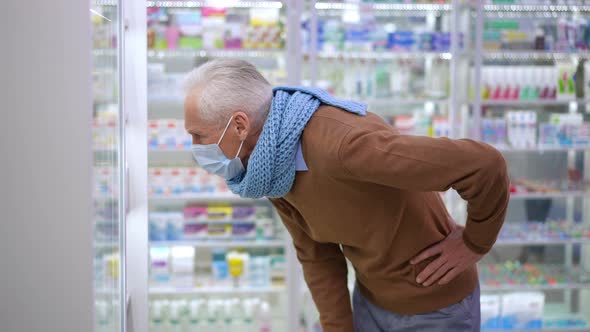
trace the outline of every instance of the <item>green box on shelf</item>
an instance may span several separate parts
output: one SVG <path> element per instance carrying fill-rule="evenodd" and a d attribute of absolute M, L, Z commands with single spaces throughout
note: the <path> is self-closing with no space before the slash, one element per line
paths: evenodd
<path fill-rule="evenodd" d="M 199 49 L 203 48 L 203 41 L 201 37 L 185 36 L 183 36 L 179 38 L 179 48 L 182 49 Z"/>
<path fill-rule="evenodd" d="M 167 49 L 167 40 L 165 39 L 156 39 L 154 45 L 154 49 L 161 50 Z"/>
<path fill-rule="evenodd" d="M 487 20 L 484 25 L 485 30 L 486 29 L 507 30 L 518 30 L 519 28 L 519 22 L 515 20 L 502 19 L 498 19 L 496 20 Z"/>

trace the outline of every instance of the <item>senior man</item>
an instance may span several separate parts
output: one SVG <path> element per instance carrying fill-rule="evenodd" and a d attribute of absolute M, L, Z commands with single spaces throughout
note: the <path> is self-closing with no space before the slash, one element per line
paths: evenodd
<path fill-rule="evenodd" d="M 469 140 L 458 140 L 401 135 L 378 116 L 366 111 L 365 105 L 357 102 L 339 100 L 322 90 L 299 87 L 272 87 L 252 64 L 240 60 L 212 60 L 193 70 L 187 77 L 185 107 L 186 130 L 193 136 L 193 157 L 206 170 L 225 178 L 231 190 L 242 197 L 255 198 L 267 197 L 276 208 L 292 238 L 325 332 L 424 331 L 480 331 L 479 286 L 475 264 L 494 244 L 504 219 L 509 198 L 507 171 L 503 157 L 490 146 Z M 457 226 L 450 218 L 438 192 L 454 188 L 468 203 L 468 219 L 465 228 Z M 349 259 L 357 273 L 352 306 L 347 285 L 347 266 L 345 258 Z"/>

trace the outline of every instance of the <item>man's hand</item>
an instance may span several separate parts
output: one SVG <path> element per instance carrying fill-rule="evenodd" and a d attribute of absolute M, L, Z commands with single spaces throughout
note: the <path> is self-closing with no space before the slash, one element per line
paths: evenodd
<path fill-rule="evenodd" d="M 415 257 L 409 262 L 413 265 L 418 264 L 424 260 L 434 256 L 439 255 L 439 257 L 428 265 L 417 277 L 416 282 L 428 287 L 438 281 L 438 285 L 444 285 L 454 279 L 457 275 L 480 260 L 483 256 L 472 251 L 466 246 L 463 240 L 463 235 L 464 227 L 456 225 L 453 230 L 446 239 L 425 250 Z"/>

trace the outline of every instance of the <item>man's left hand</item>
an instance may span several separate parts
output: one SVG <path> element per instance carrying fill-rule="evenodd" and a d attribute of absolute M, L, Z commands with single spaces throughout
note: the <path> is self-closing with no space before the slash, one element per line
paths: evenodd
<path fill-rule="evenodd" d="M 439 257 L 430 263 L 417 277 L 416 282 L 428 287 L 438 281 L 439 285 L 447 284 L 463 271 L 478 262 L 484 256 L 471 251 L 465 244 L 463 238 L 464 227 L 456 225 L 447 238 L 420 253 L 409 262 L 413 265 L 417 264 L 431 257 L 439 255 Z"/>

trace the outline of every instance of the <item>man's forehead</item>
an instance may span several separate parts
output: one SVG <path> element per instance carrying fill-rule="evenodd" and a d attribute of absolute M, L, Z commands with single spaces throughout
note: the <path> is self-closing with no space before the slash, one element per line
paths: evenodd
<path fill-rule="evenodd" d="M 199 96 L 198 91 L 195 90 L 197 89 L 194 89 L 185 95 L 184 103 L 185 109 L 190 108 L 196 108 L 197 104 L 198 96 Z"/>
<path fill-rule="evenodd" d="M 184 104 L 185 122 L 185 129 L 191 129 L 195 130 L 199 126 L 200 122 L 199 112 L 198 112 L 196 99 L 194 93 L 189 93 L 185 98 Z"/>

